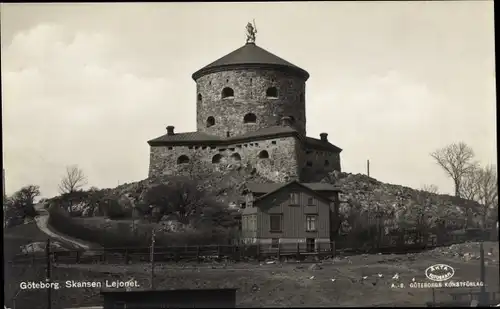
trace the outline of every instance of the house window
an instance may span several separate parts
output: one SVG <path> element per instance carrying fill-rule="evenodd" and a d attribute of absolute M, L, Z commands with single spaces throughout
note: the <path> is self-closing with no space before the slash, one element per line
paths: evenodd
<path fill-rule="evenodd" d="M 246 197 L 246 206 L 248 207 L 252 207 L 253 205 L 253 195 L 251 194 L 247 194 Z"/>
<path fill-rule="evenodd" d="M 251 216 L 250 219 L 250 226 L 249 230 L 251 231 L 255 231 L 257 230 L 256 217 L 257 216 Z"/>
<path fill-rule="evenodd" d="M 291 192 L 293 193 L 290 193 L 290 204 L 293 205 L 299 205 L 299 194 L 295 192 Z"/>
<path fill-rule="evenodd" d="M 283 215 L 270 215 L 270 231 L 273 232 L 281 232 L 282 216 Z"/>
<path fill-rule="evenodd" d="M 314 198 L 312 197 L 308 197 L 308 200 L 307 205 L 312 206 L 314 206 L 315 205 L 314 200 Z"/>
<path fill-rule="evenodd" d="M 243 231 L 247 231 L 248 230 L 247 226 L 248 218 L 247 216 L 243 216 L 242 219 L 242 229 Z"/>
<path fill-rule="evenodd" d="M 271 241 L 271 249 L 278 249 L 279 247 L 279 238 L 273 238 Z"/>
<path fill-rule="evenodd" d="M 317 216 L 313 215 L 309 215 L 307 216 L 306 217 L 306 231 L 316 231 L 316 222 Z"/>

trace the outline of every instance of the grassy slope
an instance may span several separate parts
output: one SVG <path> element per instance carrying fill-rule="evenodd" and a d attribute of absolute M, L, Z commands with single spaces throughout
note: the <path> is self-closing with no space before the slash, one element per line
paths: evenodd
<path fill-rule="evenodd" d="M 432 290 L 411 288 L 391 289 L 392 277 L 395 273 L 400 273 L 400 282 L 409 283 L 413 277 L 418 281 L 425 281 L 424 271 L 427 267 L 439 263 L 451 265 L 455 270 L 454 280 L 479 281 L 479 259 L 468 260 L 461 255 L 468 251 L 478 256 L 478 244 L 468 243 L 417 254 L 399 255 L 363 255 L 323 262 L 320 270 L 309 270 L 310 264 L 289 263 L 264 265 L 247 264 L 189 265 L 159 265 L 156 270 L 157 278 L 156 285 L 158 289 L 171 288 L 200 288 L 233 287 L 238 288 L 237 301 L 239 306 L 259 307 L 264 306 L 333 306 L 408 305 L 421 306 L 432 297 Z M 149 286 L 149 275 L 150 269 L 148 265 L 58 265 L 54 270 L 54 275 L 60 280 L 72 279 L 77 280 L 136 279 L 144 287 Z M 101 301 L 97 289 L 82 289 L 74 290 L 62 289 L 55 292 L 60 306 L 83 305 L 98 305 Z M 490 255 L 486 255 L 487 263 L 487 289 L 491 291 L 499 291 L 498 243 L 487 243 L 486 251 L 492 250 Z M 436 300 L 441 301 L 450 300 L 449 292 L 468 291 L 469 289 L 451 289 L 436 289 Z M 34 292 L 24 292 L 26 296 L 35 296 Z M 362 276 L 368 276 L 367 280 L 362 280 Z M 379 272 L 384 277 L 378 278 Z"/>
<path fill-rule="evenodd" d="M 4 296 L 8 304 L 10 304 L 11 300 L 19 291 L 19 282 L 31 280 L 41 280 L 45 278 L 45 266 L 43 257 L 41 257 L 35 265 L 13 265 L 7 262 L 10 260 L 16 255 L 21 253 L 20 246 L 29 244 L 35 242 L 46 242 L 50 237 L 41 231 L 34 222 L 32 223 L 26 224 L 4 229 L 4 279 L 5 283 L 4 288 Z M 65 247 L 70 249 L 74 247 L 57 240 L 59 242 Z M 33 292 L 39 296 L 41 292 Z M 18 308 L 22 305 L 22 301 L 18 304 Z"/>

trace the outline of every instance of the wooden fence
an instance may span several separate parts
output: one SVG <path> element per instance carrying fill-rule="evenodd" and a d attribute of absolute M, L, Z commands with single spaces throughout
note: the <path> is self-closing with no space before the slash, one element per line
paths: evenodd
<path fill-rule="evenodd" d="M 357 249 L 335 249 L 335 242 L 319 244 L 312 250 L 308 250 L 298 242 L 295 246 L 282 246 L 272 247 L 268 245 L 223 245 L 168 247 L 156 247 L 154 251 L 154 258 L 155 262 L 186 261 L 201 263 L 208 260 L 230 260 L 235 262 L 252 260 L 259 261 L 270 259 L 288 259 L 303 260 L 308 258 L 319 259 L 331 258 L 338 255 L 342 256 L 376 252 L 387 253 L 403 253 L 418 252 L 432 247 L 418 244 L 409 245 L 398 248 L 390 247 L 365 250 Z M 65 251 L 59 250 L 51 252 L 52 262 L 66 264 L 85 264 L 89 263 L 118 264 L 125 264 L 145 262 L 150 262 L 150 248 L 107 248 L 98 250 L 86 251 L 75 250 Z M 21 254 L 14 257 L 10 262 L 16 264 L 22 264 L 45 263 L 45 257 L 43 253 Z"/>
<path fill-rule="evenodd" d="M 428 235 L 425 240 L 413 237 L 410 233 L 401 244 L 399 236 L 386 235 L 384 242 L 364 242 L 363 244 L 340 237 L 338 241 L 327 243 L 317 243 L 312 250 L 308 250 L 304 243 L 288 244 L 280 244 L 276 247 L 272 247 L 271 244 L 250 244 L 183 246 L 155 247 L 154 260 L 159 262 L 174 261 L 193 261 L 202 262 L 207 260 L 222 259 L 237 261 L 293 258 L 299 260 L 309 257 L 316 259 L 330 258 L 339 255 L 352 255 L 366 253 L 376 253 L 395 254 L 414 253 L 442 246 L 472 241 L 491 240 L 487 234 L 482 233 L 470 235 L 471 233 L 454 234 L 450 233 L 444 238 L 433 235 Z M 109 248 L 93 250 L 87 252 L 79 250 L 55 250 L 51 252 L 53 262 L 70 264 L 79 263 L 105 263 L 114 264 L 133 263 L 150 261 L 150 247 L 140 247 L 122 248 Z M 29 253 L 15 255 L 9 262 L 16 264 L 31 264 L 44 261 L 45 253 Z"/>

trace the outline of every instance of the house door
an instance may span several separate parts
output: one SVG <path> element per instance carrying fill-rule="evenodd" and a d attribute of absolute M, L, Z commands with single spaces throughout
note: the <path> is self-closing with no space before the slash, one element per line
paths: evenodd
<path fill-rule="evenodd" d="M 313 238 L 307 238 L 306 241 L 306 251 L 309 252 L 314 252 L 315 250 L 315 239 Z"/>

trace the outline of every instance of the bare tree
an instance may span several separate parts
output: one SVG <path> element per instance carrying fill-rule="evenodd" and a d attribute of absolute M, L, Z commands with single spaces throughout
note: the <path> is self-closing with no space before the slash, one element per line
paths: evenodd
<path fill-rule="evenodd" d="M 482 207 L 480 213 L 483 223 L 485 223 L 487 217 L 498 204 L 498 191 L 497 187 L 498 181 L 496 169 L 496 166 L 492 165 L 488 165 L 485 167 L 476 166 L 465 174 L 461 182 L 460 189 L 461 197 L 478 202 Z"/>
<path fill-rule="evenodd" d="M 460 189 L 460 195 L 462 198 L 474 201 L 478 201 L 480 186 L 481 169 L 479 166 L 475 166 L 469 170 L 463 177 L 461 181 L 459 191 Z"/>
<path fill-rule="evenodd" d="M 486 224 L 487 217 L 490 213 L 495 207 L 498 203 L 498 180 L 497 173 L 495 165 L 488 165 L 485 167 L 480 169 L 478 178 L 479 182 L 479 187 L 478 191 L 477 200 L 483 207 L 481 215 L 482 215 L 482 219 L 483 225 Z"/>
<path fill-rule="evenodd" d="M 439 190 L 437 186 L 433 184 L 429 184 L 431 185 L 423 185 L 421 190 L 424 191 L 434 194 L 438 194 L 439 192 Z"/>
<path fill-rule="evenodd" d="M 79 190 L 87 184 L 87 179 L 82 170 L 75 165 L 66 167 L 66 173 L 61 182 L 59 186 L 59 190 L 61 194 L 67 193 L 71 193 Z"/>
<path fill-rule="evenodd" d="M 452 179 L 455 187 L 455 196 L 460 197 L 460 188 L 463 177 L 474 168 L 475 164 L 473 161 L 474 153 L 471 147 L 462 142 L 451 144 L 430 154 Z"/>

